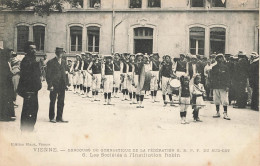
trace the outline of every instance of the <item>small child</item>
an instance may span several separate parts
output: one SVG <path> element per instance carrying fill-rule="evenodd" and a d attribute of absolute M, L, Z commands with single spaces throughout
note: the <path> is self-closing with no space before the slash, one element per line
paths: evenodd
<path fill-rule="evenodd" d="M 201 77 L 200 75 L 196 75 L 194 78 L 193 85 L 192 83 L 190 90 L 191 88 L 191 95 L 192 97 L 191 101 L 193 105 L 192 107 L 193 111 L 193 114 L 194 122 L 202 122 L 199 117 L 199 110 L 205 105 L 204 102 L 203 97 L 205 94 L 205 90 L 203 84 L 201 84 Z"/>
<path fill-rule="evenodd" d="M 182 120 L 181 119 L 181 124 L 188 124 L 188 122 L 186 120 L 187 109 L 190 103 L 190 94 L 189 81 L 189 77 L 187 76 L 182 76 L 180 77 L 181 87 L 179 89 L 179 94 L 180 110 L 180 116 Z"/>

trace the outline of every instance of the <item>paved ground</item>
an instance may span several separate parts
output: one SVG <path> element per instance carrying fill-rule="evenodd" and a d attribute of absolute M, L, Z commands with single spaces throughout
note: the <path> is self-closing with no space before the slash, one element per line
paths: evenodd
<path fill-rule="evenodd" d="M 69 124 L 64 124 L 58 123 L 54 124 L 49 122 L 48 117 L 49 94 L 45 84 L 43 88 L 39 93 L 39 107 L 38 119 L 35 128 L 35 132 L 29 134 L 21 133 L 19 129 L 19 123 L 22 105 L 22 99 L 18 97 L 18 101 L 19 106 L 16 110 L 17 120 L 14 122 L 1 122 L 0 125 L 1 155 L 3 156 L 2 161 L 10 163 L 9 165 L 17 165 L 22 162 L 22 165 L 34 165 L 32 166 L 56 164 L 57 165 L 174 165 L 244 165 L 253 166 L 259 164 L 256 159 L 259 159 L 259 113 L 248 109 L 235 109 L 228 106 L 228 114 L 232 119 L 228 121 L 221 118 L 217 119 L 211 118 L 215 111 L 215 106 L 206 101 L 207 107 L 200 111 L 200 116 L 203 121 L 202 123 L 196 123 L 192 122 L 192 114 L 191 107 L 188 112 L 188 119 L 191 124 L 184 125 L 180 124 L 179 107 L 162 107 L 163 102 L 157 103 L 151 103 L 149 99 L 145 99 L 144 105 L 145 109 L 135 109 L 136 105 L 130 105 L 128 101 L 120 101 L 120 99 L 111 99 L 115 106 L 107 106 L 103 105 L 103 101 L 99 102 L 91 102 L 90 99 L 83 98 L 71 92 L 66 93 L 64 116 L 64 120 L 69 120 Z M 131 157 L 129 153 L 119 153 L 128 155 L 124 157 L 101 157 L 101 149 L 138 149 L 138 154 L 150 154 L 157 155 L 157 157 Z M 174 149 L 171 157 L 163 152 L 158 152 L 159 149 Z M 36 148 L 57 148 L 57 152 L 40 152 L 42 149 Z M 77 152 L 69 152 L 69 149 L 85 149 L 85 151 Z M 93 149 L 98 149 L 97 156 L 93 157 L 94 152 Z M 35 144 L 36 146 L 25 145 L 26 143 Z M 147 150 L 152 148 L 157 150 L 152 152 Z M 39 143 L 50 144 L 41 146 Z M 87 149 L 91 149 L 91 156 Z M 17 142 L 20 146 L 12 144 Z M 101 95 L 99 99 L 104 99 Z M 158 99 L 162 99 L 159 94 Z"/>

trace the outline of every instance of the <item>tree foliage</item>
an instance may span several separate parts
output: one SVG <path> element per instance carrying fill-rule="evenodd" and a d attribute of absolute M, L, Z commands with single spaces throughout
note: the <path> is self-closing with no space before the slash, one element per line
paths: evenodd
<path fill-rule="evenodd" d="M 34 10 L 35 13 L 41 16 L 45 15 L 49 15 L 50 13 L 54 11 L 58 11 L 60 12 L 64 11 L 64 3 L 69 3 L 73 6 L 77 6 L 77 4 L 82 2 L 82 0 L 2 0 L 2 4 L 4 5 L 8 8 L 15 11 L 19 10 L 23 10 L 28 9 Z"/>

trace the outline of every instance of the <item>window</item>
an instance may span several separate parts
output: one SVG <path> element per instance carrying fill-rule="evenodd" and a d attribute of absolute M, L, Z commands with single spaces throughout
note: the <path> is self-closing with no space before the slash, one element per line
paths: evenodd
<path fill-rule="evenodd" d="M 89 0 L 89 7 L 92 8 L 100 8 L 101 4 L 100 0 Z"/>
<path fill-rule="evenodd" d="M 82 51 L 82 27 L 78 26 L 72 26 L 70 29 L 70 45 L 71 45 L 70 47 L 71 51 Z"/>
<path fill-rule="evenodd" d="M 36 50 L 39 51 L 44 51 L 45 33 L 45 27 L 43 26 L 34 26 L 33 29 L 33 38 L 36 45 Z"/>
<path fill-rule="evenodd" d="M 17 29 L 17 51 L 20 52 L 24 52 L 24 44 L 28 41 L 29 37 L 29 27 L 27 26 L 18 26 Z"/>
<path fill-rule="evenodd" d="M 83 0 L 73 0 L 71 4 L 72 8 L 83 8 Z"/>
<path fill-rule="evenodd" d="M 87 38 L 88 36 L 87 47 L 89 52 L 99 52 L 99 48 L 100 34 L 100 28 L 95 26 L 89 26 L 91 27 L 87 27 Z"/>
<path fill-rule="evenodd" d="M 226 0 L 211 0 L 211 7 L 226 7 Z"/>
<path fill-rule="evenodd" d="M 142 6 L 142 0 L 130 0 L 130 3 L 129 8 L 141 8 Z"/>
<path fill-rule="evenodd" d="M 152 28 L 142 27 L 140 28 L 135 28 L 134 31 L 134 38 L 137 39 L 153 39 L 153 30 Z"/>
<path fill-rule="evenodd" d="M 191 28 L 190 29 L 190 53 L 194 55 L 200 54 L 198 55 L 204 55 L 205 38 L 205 29 L 200 27 L 193 27 Z"/>
<path fill-rule="evenodd" d="M 3 7 L 4 5 L 4 0 L 0 0 L 0 7 Z"/>
<path fill-rule="evenodd" d="M 215 27 L 210 29 L 210 54 L 215 53 L 213 52 L 219 53 L 223 53 L 224 55 L 225 51 L 225 46 L 226 32 L 225 28 L 219 27 Z"/>
<path fill-rule="evenodd" d="M 148 0 L 148 7 L 161 7 L 161 0 Z"/>
<path fill-rule="evenodd" d="M 205 5 L 205 0 L 191 0 L 191 7 L 204 7 Z"/>

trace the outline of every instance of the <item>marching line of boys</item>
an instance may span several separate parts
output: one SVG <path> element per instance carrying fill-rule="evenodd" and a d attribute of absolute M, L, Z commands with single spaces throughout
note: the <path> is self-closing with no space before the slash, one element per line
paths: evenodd
<path fill-rule="evenodd" d="M 173 94 L 179 97 L 181 123 L 183 124 L 187 124 L 186 117 L 188 105 L 192 105 L 194 122 L 201 122 L 199 115 L 199 110 L 204 106 L 203 97 L 205 93 L 204 87 L 201 83 L 201 76 L 197 72 L 196 65 L 189 64 L 184 60 L 185 56 L 181 53 L 180 60 L 174 63 L 169 55 L 164 55 L 162 63 L 159 59 L 158 53 L 154 53 L 149 57 L 140 53 L 133 55 L 125 53 L 121 55 L 117 52 L 113 56 L 108 55 L 101 58 L 99 55 L 86 52 L 76 56 L 76 60 L 72 64 L 69 71 L 70 75 L 69 77 L 73 85 L 74 93 L 77 93 L 83 97 L 92 98 L 92 102 L 97 101 L 101 101 L 97 98 L 102 86 L 103 88 L 105 105 L 111 105 L 111 97 L 118 98 L 119 89 L 122 93 L 122 101 L 127 101 L 131 100 L 131 104 L 138 104 L 136 108 L 144 108 L 143 102 L 146 91 L 151 93 L 152 103 L 156 102 L 157 92 L 160 86 L 162 90 L 162 96 L 165 107 L 169 103 L 174 107 Z M 140 86 L 141 82 L 141 76 L 142 72 L 146 73 L 151 72 L 149 86 Z M 170 86 L 170 82 L 174 79 L 180 81 L 180 87 L 174 89 Z M 168 94 L 170 102 L 165 101 Z M 226 115 L 226 119 L 231 120 Z M 91 91 L 93 95 L 89 95 Z"/>

